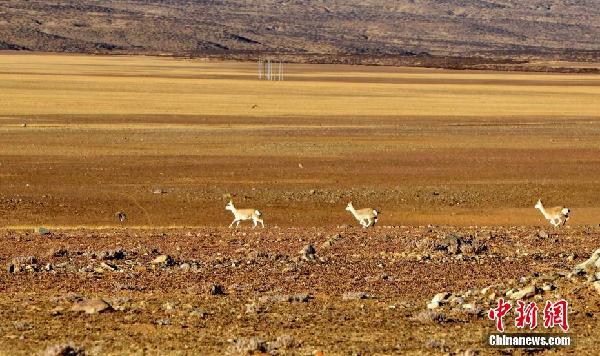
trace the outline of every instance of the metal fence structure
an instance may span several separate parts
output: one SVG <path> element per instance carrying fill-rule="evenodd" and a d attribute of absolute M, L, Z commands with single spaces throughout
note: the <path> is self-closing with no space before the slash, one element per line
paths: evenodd
<path fill-rule="evenodd" d="M 258 80 L 280 81 L 284 81 L 284 69 L 282 60 L 275 61 L 268 59 L 258 59 Z"/>

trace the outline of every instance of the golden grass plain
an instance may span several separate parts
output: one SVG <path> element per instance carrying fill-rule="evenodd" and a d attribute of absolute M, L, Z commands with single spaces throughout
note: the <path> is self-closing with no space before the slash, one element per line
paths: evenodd
<path fill-rule="evenodd" d="M 343 208 L 350 199 L 360 206 L 373 205 L 384 211 L 381 224 L 522 225 L 546 224 L 532 206 L 540 196 L 550 205 L 563 204 L 573 208 L 572 224 L 597 224 L 599 211 L 595 199 L 600 192 L 600 76 L 591 74 L 504 73 L 413 68 L 285 64 L 285 81 L 257 81 L 256 63 L 222 62 L 161 57 L 18 54 L 7 52 L 0 56 L 0 225 L 7 227 L 46 226 L 115 226 L 114 211 L 125 210 L 131 217 L 126 226 L 180 226 L 227 225 L 231 217 L 224 210 L 224 194 L 233 193 L 239 205 L 256 205 L 267 212 L 266 222 L 283 226 L 354 223 Z M 164 188 L 168 194 L 151 194 L 154 188 Z"/>

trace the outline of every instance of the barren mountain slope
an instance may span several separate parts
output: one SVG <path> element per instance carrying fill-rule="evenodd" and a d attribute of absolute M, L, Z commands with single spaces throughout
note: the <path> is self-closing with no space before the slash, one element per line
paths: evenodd
<path fill-rule="evenodd" d="M 0 49 L 25 49 L 46 51 L 197 54 L 268 51 L 301 53 L 388 55 L 422 53 L 463 56 L 505 53 L 534 54 L 596 51 L 600 50 L 600 6 L 593 0 L 532 1 L 502 0 L 451 0 L 447 1 L 417 0 L 390 1 L 382 0 L 266 1 L 114 0 L 49 1 L 45 0 L 0 0 Z"/>

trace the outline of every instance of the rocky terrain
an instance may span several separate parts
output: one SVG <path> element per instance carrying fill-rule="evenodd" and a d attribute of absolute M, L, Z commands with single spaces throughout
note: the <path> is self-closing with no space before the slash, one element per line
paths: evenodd
<path fill-rule="evenodd" d="M 288 61 L 303 61 L 432 65 L 447 66 L 466 57 L 510 58 L 546 57 L 568 59 L 585 59 L 596 58 L 600 49 L 600 10 L 595 1 L 551 0 L 547 1 L 479 0 L 455 1 L 407 0 L 391 2 L 382 0 L 356 1 L 325 0 L 321 1 L 196 1 L 180 0 L 158 1 L 109 0 L 57 1 L 33 0 L 2 0 L 0 4 L 0 49 L 60 52 L 165 54 L 242 58 L 282 53 Z"/>
<path fill-rule="evenodd" d="M 540 302 L 564 298 L 569 301 L 570 332 L 576 339 L 572 352 L 588 353 L 595 349 L 600 300 L 598 264 L 600 229 L 587 227 L 548 230 L 532 227 L 480 227 L 458 228 L 439 226 L 381 226 L 366 230 L 348 226 L 328 229 L 269 228 L 256 230 L 223 228 L 140 230 L 9 231 L 0 232 L 0 288 L 0 327 L 2 351 L 8 354 L 78 352 L 90 355 L 136 353 L 159 354 L 231 354 L 262 353 L 277 354 L 488 354 L 496 352 L 484 346 L 483 337 L 496 329 L 486 313 L 498 297 Z M 516 331 L 507 318 L 508 331 Z"/>

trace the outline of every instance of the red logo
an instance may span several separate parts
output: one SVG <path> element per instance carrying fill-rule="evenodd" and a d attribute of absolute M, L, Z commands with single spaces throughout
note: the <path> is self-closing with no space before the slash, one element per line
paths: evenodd
<path fill-rule="evenodd" d="M 535 329 L 537 326 L 537 314 L 538 308 L 535 302 L 531 302 L 527 304 L 521 300 L 517 301 L 518 305 L 516 310 L 517 316 L 515 322 L 516 328 L 523 328 L 528 324 L 530 329 Z"/>
<path fill-rule="evenodd" d="M 555 302 L 547 301 L 543 310 L 544 328 L 560 327 L 565 332 L 569 331 L 568 316 L 568 302 L 565 300 L 559 300 Z M 515 311 L 516 314 L 515 323 L 516 328 L 525 328 L 527 325 L 531 331 L 536 328 L 538 321 L 537 316 L 539 308 L 535 302 L 525 302 L 518 299 Z M 511 302 L 505 302 L 503 298 L 499 298 L 497 307 L 489 310 L 488 317 L 496 322 L 496 329 L 500 332 L 504 332 L 504 321 L 503 319 L 512 307 Z"/>
<path fill-rule="evenodd" d="M 489 318 L 496 321 L 496 327 L 499 332 L 504 332 L 503 318 L 505 315 L 512 307 L 510 303 L 505 303 L 501 297 L 498 301 L 498 307 L 495 309 L 490 309 L 488 315 Z"/>
<path fill-rule="evenodd" d="M 557 325 L 565 332 L 569 331 L 568 318 L 568 302 L 565 300 L 560 300 L 552 304 L 552 302 L 547 300 L 544 310 L 544 324 L 545 328 L 551 328 Z"/>

